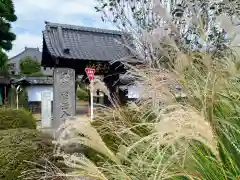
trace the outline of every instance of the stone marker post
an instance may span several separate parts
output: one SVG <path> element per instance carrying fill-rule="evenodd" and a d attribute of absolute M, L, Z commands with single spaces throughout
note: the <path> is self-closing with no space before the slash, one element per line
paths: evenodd
<path fill-rule="evenodd" d="M 76 114 L 76 101 L 75 80 L 75 71 L 74 69 L 66 68 L 55 68 L 54 71 L 54 77 L 53 98 L 53 115 L 52 128 L 54 129 L 58 129 L 63 122 L 71 116 L 75 116 Z"/>
<path fill-rule="evenodd" d="M 51 124 L 52 114 L 51 110 L 52 110 L 51 104 L 52 105 L 51 101 L 52 99 L 52 92 L 50 91 L 45 91 L 41 93 L 41 117 L 42 115 L 41 122 L 41 127 L 44 128 L 51 128 Z"/>

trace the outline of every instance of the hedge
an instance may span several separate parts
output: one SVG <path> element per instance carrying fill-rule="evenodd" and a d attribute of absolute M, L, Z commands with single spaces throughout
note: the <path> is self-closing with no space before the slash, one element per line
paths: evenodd
<path fill-rule="evenodd" d="M 52 162 L 59 167 L 64 164 L 57 164 L 57 159 L 54 159 L 53 153 L 54 147 L 52 143 L 52 139 L 51 137 L 36 130 L 28 129 L 11 129 L 5 130 L 0 131 L 0 139 L 1 143 L 0 148 L 0 180 L 20 180 L 24 178 L 22 173 L 25 171 L 41 168 L 35 164 L 43 165 L 46 163 L 41 159 L 45 158 L 48 159 Z"/>
<path fill-rule="evenodd" d="M 77 90 L 77 96 L 78 100 L 80 100 L 87 101 L 89 97 L 88 93 L 82 89 L 80 88 L 78 89 Z"/>
<path fill-rule="evenodd" d="M 23 109 L 19 109 L 5 108 L 0 108 L 0 130 L 12 129 L 17 128 L 23 128 L 36 129 L 36 121 L 34 117 L 33 118 L 32 113 Z"/>

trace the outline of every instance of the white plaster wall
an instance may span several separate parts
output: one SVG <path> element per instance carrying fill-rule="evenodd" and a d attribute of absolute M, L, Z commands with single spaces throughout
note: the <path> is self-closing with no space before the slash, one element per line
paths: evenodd
<path fill-rule="evenodd" d="M 51 101 L 53 101 L 53 86 L 51 85 L 32 85 L 28 87 L 27 86 L 28 100 L 29 102 L 34 101 L 41 101 L 41 93 L 44 91 L 50 91 L 51 93 Z"/>
<path fill-rule="evenodd" d="M 135 86 L 128 86 L 128 94 L 127 95 L 129 99 L 138 99 L 140 96 L 140 91 L 139 87 Z"/>

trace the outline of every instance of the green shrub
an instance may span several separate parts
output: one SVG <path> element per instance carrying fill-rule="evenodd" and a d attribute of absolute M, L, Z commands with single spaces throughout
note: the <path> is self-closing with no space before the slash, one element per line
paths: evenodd
<path fill-rule="evenodd" d="M 42 71 L 38 71 L 40 72 L 36 72 L 28 75 L 28 77 L 43 77 L 44 75 Z"/>
<path fill-rule="evenodd" d="M 35 129 L 36 127 L 36 121 L 32 115 L 32 113 L 27 111 L 23 109 L 19 109 L 5 108 L 1 108 L 0 111 L 0 130 L 12 129 L 17 128 L 24 128 Z"/>
<path fill-rule="evenodd" d="M 23 58 L 20 61 L 20 66 L 21 74 L 27 75 L 39 72 L 41 71 L 41 65 L 39 61 L 29 56 L 27 56 Z"/>
<path fill-rule="evenodd" d="M 57 164 L 57 159 L 53 158 L 53 153 L 54 147 L 52 143 L 52 139 L 51 136 L 42 133 L 35 130 L 25 129 L 11 129 L 9 130 L 4 130 L 0 131 L 0 139 L 1 143 L 0 154 L 0 180 L 21 180 L 25 175 L 29 177 L 29 173 L 23 173 L 26 171 L 30 171 L 36 169 L 40 169 L 40 165 L 44 165 L 46 161 L 43 161 L 43 158 L 48 160 L 58 166 L 61 164 Z M 22 175 L 22 178 L 18 177 Z"/>
<path fill-rule="evenodd" d="M 88 97 L 88 93 L 82 89 L 78 88 L 80 89 L 77 89 L 77 96 L 78 100 L 80 100 L 87 101 L 89 96 Z"/>

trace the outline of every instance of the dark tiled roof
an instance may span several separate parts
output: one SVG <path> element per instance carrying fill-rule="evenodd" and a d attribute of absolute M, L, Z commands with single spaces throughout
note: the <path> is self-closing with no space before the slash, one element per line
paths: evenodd
<path fill-rule="evenodd" d="M 52 85 L 53 83 L 53 78 L 51 77 L 26 77 L 26 81 L 27 81 L 31 84 L 48 85 Z"/>
<path fill-rule="evenodd" d="M 23 51 L 20 53 L 10 58 L 9 60 L 11 63 L 11 60 L 16 59 L 14 58 L 20 57 L 19 61 L 24 55 L 26 56 L 37 57 L 38 60 L 41 60 L 41 53 L 39 49 L 40 48 L 26 47 L 25 47 L 24 51 Z"/>
<path fill-rule="evenodd" d="M 134 83 L 134 82 L 136 79 L 136 78 L 130 75 L 126 74 L 122 75 L 120 75 L 119 78 L 120 84 L 126 85 Z"/>
<path fill-rule="evenodd" d="M 119 31 L 110 30 L 94 28 L 77 26 L 61 24 L 52 23 L 46 22 L 46 26 L 43 32 L 43 43 L 45 44 L 43 47 L 43 53 L 48 51 L 52 57 L 59 58 L 57 57 L 68 59 L 89 60 L 108 61 L 115 60 L 119 60 L 126 57 L 132 57 L 133 55 L 125 45 L 132 46 L 131 42 L 129 36 Z"/>
<path fill-rule="evenodd" d="M 15 79 L 12 83 L 15 84 L 21 84 L 36 85 L 53 85 L 53 77 L 46 77 L 42 76 L 44 77 L 24 77 L 19 79 Z M 76 82 L 81 82 L 81 78 L 83 77 L 79 76 L 76 78 Z"/>
<path fill-rule="evenodd" d="M 53 78 L 51 77 L 22 77 L 24 78 L 16 79 L 13 81 L 13 84 L 23 84 L 38 85 L 52 85 L 53 83 Z"/>

